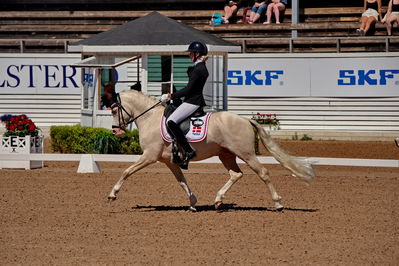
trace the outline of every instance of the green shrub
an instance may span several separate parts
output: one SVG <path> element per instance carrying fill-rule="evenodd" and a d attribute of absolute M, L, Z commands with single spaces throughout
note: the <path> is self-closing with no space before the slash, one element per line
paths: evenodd
<path fill-rule="evenodd" d="M 312 140 L 312 137 L 311 137 L 306 134 L 304 134 L 302 138 L 299 139 L 299 137 L 297 133 L 296 131 L 294 136 L 292 136 L 292 140 L 298 140 L 305 141 Z"/>
<path fill-rule="evenodd" d="M 120 146 L 118 140 L 114 135 L 110 135 L 109 133 L 98 133 L 96 136 L 93 147 L 95 153 L 104 154 L 112 154 L 119 153 L 119 148 Z"/>
<path fill-rule="evenodd" d="M 304 141 L 312 140 L 312 137 L 311 137 L 306 134 L 305 133 L 301 139 L 299 140 Z"/>
<path fill-rule="evenodd" d="M 51 142 L 53 151 L 64 153 L 111 153 L 136 154 L 141 153 L 139 143 L 138 130 L 131 131 L 127 130 L 125 136 L 119 137 L 115 137 L 109 129 L 99 128 L 83 127 L 79 125 L 73 126 L 52 126 L 50 130 Z"/>
<path fill-rule="evenodd" d="M 126 130 L 126 133 L 121 136 L 116 137 L 119 139 L 120 147 L 120 153 L 125 154 L 141 154 L 142 152 L 139 142 L 139 134 L 138 130 L 132 130 L 134 131 Z"/>

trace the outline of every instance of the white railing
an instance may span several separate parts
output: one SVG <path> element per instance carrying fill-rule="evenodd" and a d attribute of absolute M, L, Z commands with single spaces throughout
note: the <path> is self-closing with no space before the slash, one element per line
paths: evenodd
<path fill-rule="evenodd" d="M 136 162 L 140 157 L 140 155 L 124 155 L 102 154 L 47 154 L 0 154 L 0 160 L 4 162 L 7 161 L 79 161 L 80 163 L 78 168 L 78 172 L 81 173 L 100 172 L 100 169 L 96 162 Z M 399 160 L 369 159 L 339 158 L 309 157 L 300 157 L 315 165 L 325 165 L 346 166 L 369 167 L 399 167 Z M 263 164 L 280 164 L 273 157 L 267 156 L 259 156 L 258 159 Z M 194 161 L 191 163 L 208 163 L 212 164 L 221 162 L 218 157 L 213 157 L 200 161 Z M 244 163 L 243 161 L 238 159 L 238 163 Z"/>

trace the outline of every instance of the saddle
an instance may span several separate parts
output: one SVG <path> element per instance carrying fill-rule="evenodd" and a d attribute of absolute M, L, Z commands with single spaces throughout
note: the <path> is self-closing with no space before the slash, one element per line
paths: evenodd
<path fill-rule="evenodd" d="M 205 139 L 207 132 L 209 118 L 211 113 L 205 113 L 202 107 L 195 112 L 190 116 L 179 124 L 180 128 L 185 135 L 188 142 L 199 142 Z M 166 125 L 166 121 L 169 116 L 178 108 L 170 103 L 165 109 L 163 116 L 161 120 L 161 134 L 164 140 L 168 142 L 172 142 L 173 140 L 171 133 Z"/>
<path fill-rule="evenodd" d="M 186 137 L 188 142 L 199 142 L 205 139 L 207 131 L 208 123 L 211 113 L 205 113 L 203 108 L 199 108 L 198 110 L 179 124 L 180 128 Z M 168 142 L 172 142 L 172 162 L 177 164 L 183 169 L 187 169 L 187 166 L 183 159 L 184 151 L 171 136 L 173 136 L 166 125 L 166 120 L 178 107 L 170 103 L 165 109 L 163 116 L 161 120 L 161 134 L 163 139 Z"/>

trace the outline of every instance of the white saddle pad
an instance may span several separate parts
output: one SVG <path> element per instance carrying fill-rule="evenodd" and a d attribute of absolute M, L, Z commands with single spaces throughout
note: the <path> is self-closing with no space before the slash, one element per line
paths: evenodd
<path fill-rule="evenodd" d="M 205 139 L 206 138 L 209 119 L 211 115 L 211 113 L 207 113 L 203 116 L 199 117 L 194 117 L 190 118 L 190 128 L 187 134 L 186 135 L 188 142 L 199 142 Z M 172 142 L 172 138 L 167 131 L 165 120 L 165 116 L 162 116 L 161 123 L 161 134 L 163 139 L 168 142 Z"/>

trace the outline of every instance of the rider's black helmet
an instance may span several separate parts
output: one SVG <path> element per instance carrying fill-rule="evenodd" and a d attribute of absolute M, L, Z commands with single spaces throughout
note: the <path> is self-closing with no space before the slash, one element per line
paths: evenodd
<path fill-rule="evenodd" d="M 199 41 L 193 41 L 189 46 L 187 50 L 189 52 L 199 52 L 201 56 L 202 55 L 207 55 L 208 51 L 207 46 L 203 43 Z"/>

